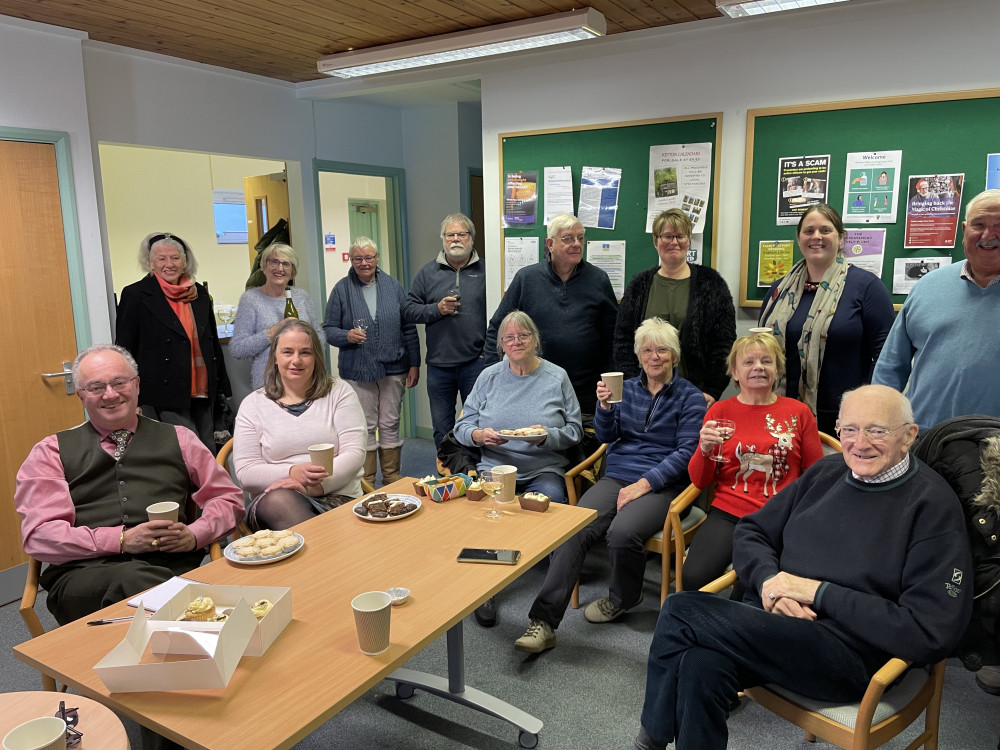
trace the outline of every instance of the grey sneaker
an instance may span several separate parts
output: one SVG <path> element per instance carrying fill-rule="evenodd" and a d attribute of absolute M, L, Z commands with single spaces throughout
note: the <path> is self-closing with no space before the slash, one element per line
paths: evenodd
<path fill-rule="evenodd" d="M 584 615 L 587 620 L 592 623 L 604 623 L 611 622 L 617 619 L 629 609 L 624 607 L 617 607 L 613 605 L 609 597 L 606 596 L 594 601 L 587 605 L 584 611 Z M 641 596 L 640 599 L 633 607 L 639 605 L 642 601 Z"/>
<path fill-rule="evenodd" d="M 525 633 L 520 638 L 516 640 L 514 646 L 516 650 L 532 653 L 539 653 L 556 646 L 556 636 L 553 629 L 546 622 L 536 619 L 532 619 Z"/>

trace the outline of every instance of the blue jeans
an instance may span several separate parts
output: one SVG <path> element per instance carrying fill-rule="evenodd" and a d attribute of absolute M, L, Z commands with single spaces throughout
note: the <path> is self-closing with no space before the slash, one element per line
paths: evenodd
<path fill-rule="evenodd" d="M 841 702 L 860 700 L 871 677 L 861 657 L 822 625 L 821 621 L 811 621 L 770 613 L 755 605 L 736 602 L 707 593 L 686 591 L 670 595 L 661 609 L 649 654 L 645 698 L 640 723 L 656 743 L 676 742 L 676 750 L 725 750 L 728 740 L 727 717 L 740 689 L 772 682 L 815 699 Z"/>
<path fill-rule="evenodd" d="M 427 377 L 426 386 L 431 414 L 435 447 L 439 448 L 444 437 L 453 429 L 456 419 L 455 402 L 460 394 L 463 404 L 484 366 L 484 359 L 480 357 L 467 363 L 453 366 L 439 366 L 426 364 Z"/>

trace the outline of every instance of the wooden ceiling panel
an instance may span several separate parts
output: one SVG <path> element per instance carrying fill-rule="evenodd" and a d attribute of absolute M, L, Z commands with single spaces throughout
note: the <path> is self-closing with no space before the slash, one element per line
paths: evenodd
<path fill-rule="evenodd" d="M 292 82 L 320 79 L 315 63 L 320 56 L 542 16 L 580 8 L 573 0 L 496 0 L 488 4 L 475 0 L 285 0 L 279 4 L 271 0 L 93 0 L 0 0 L 0 14 L 87 32 L 90 39 Z M 606 16 L 609 34 L 719 17 L 713 0 L 592 0 L 592 6 Z"/>

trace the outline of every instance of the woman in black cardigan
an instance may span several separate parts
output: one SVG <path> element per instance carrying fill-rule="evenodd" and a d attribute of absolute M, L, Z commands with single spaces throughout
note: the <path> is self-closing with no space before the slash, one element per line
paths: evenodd
<path fill-rule="evenodd" d="M 710 267 L 687 263 L 687 258 L 693 226 L 687 214 L 675 208 L 660 213 L 653 221 L 653 240 L 660 261 L 658 266 L 639 273 L 631 281 L 620 303 L 614 337 L 614 359 L 616 368 L 628 378 L 638 376 L 641 368 L 633 350 L 634 333 L 644 319 L 655 316 L 669 322 L 680 331 L 681 354 L 678 374 L 696 385 L 705 394 L 708 405 L 718 399 L 729 383 L 727 357 L 736 338 L 735 309 L 729 288 L 720 275 Z"/>
<path fill-rule="evenodd" d="M 139 265 L 148 272 L 145 277 L 123 289 L 117 311 L 116 343 L 127 348 L 139 364 L 140 382 L 140 403 L 144 415 L 191 429 L 215 453 L 213 407 L 218 392 L 230 397 L 231 392 L 218 335 L 213 305 L 206 288 L 194 281 L 197 263 L 189 246 L 178 237 L 164 233 L 153 233 L 140 243 Z"/>

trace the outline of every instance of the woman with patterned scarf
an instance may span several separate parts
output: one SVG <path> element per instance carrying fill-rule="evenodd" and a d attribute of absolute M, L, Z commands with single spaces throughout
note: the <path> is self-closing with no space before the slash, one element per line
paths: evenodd
<path fill-rule="evenodd" d="M 398 480 L 402 443 L 399 431 L 402 398 L 406 388 L 414 388 L 419 380 L 420 348 L 415 325 L 403 322 L 401 312 L 405 294 L 399 282 L 378 268 L 379 254 L 375 241 L 367 237 L 357 237 L 350 246 L 351 269 L 332 289 L 325 313 L 324 328 L 328 342 L 339 349 L 338 364 L 340 376 L 356 391 L 364 412 L 368 429 L 364 479 L 374 485 L 376 471 L 381 461 L 383 485 Z"/>
<path fill-rule="evenodd" d="M 871 382 L 872 371 L 894 318 L 894 310 L 886 287 L 878 276 L 845 262 L 842 247 L 846 232 L 839 213 L 828 204 L 815 204 L 802 215 L 797 228 L 797 244 L 803 257 L 787 275 L 772 285 L 762 305 L 759 325 L 771 328 L 786 353 L 785 383 L 779 385 L 778 392 L 805 402 L 816 416 L 819 430 L 833 434 L 842 393 Z"/>
<path fill-rule="evenodd" d="M 189 246 L 180 238 L 167 233 L 152 233 L 140 243 L 139 266 L 148 273 L 143 279 L 123 288 L 117 310 L 116 343 L 128 349 L 138 363 L 140 378 L 140 405 L 145 416 L 192 429 L 213 453 L 217 450 L 214 438 L 214 405 L 219 392 L 229 397 L 232 393 L 221 350 L 213 305 L 206 288 L 194 280 L 197 262 Z"/>

